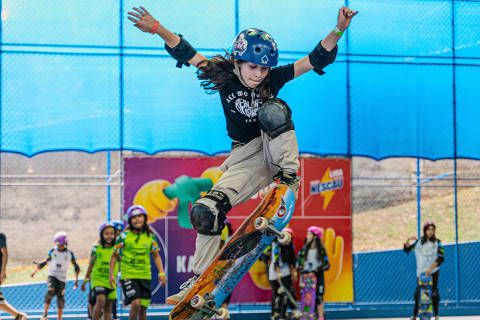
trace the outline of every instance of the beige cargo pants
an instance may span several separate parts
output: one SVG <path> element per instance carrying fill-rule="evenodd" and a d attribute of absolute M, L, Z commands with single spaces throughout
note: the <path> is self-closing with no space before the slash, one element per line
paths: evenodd
<path fill-rule="evenodd" d="M 281 168 L 285 173 L 297 173 L 299 166 L 298 153 L 298 146 L 294 129 L 290 130 L 272 139 L 265 133 L 244 145 L 233 149 L 230 155 L 223 163 L 220 168 L 223 174 L 213 189 L 224 193 L 228 196 L 231 206 L 233 207 L 249 199 L 262 188 L 266 187 L 273 182 L 273 178 Z M 216 236 L 197 234 L 195 251 L 194 256 L 194 274 L 202 274 L 210 264 L 219 252 L 220 248 L 221 235 Z"/>

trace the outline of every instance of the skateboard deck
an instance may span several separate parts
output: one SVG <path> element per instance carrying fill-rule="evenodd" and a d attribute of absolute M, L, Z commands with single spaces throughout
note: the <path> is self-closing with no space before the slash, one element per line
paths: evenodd
<path fill-rule="evenodd" d="M 287 289 L 281 280 L 281 275 L 278 280 L 280 285 L 280 287 L 278 291 L 278 294 L 283 295 L 285 295 L 290 302 L 295 305 L 297 305 L 297 303 L 296 299 L 292 296 L 291 292 Z"/>
<path fill-rule="evenodd" d="M 281 279 L 282 275 L 280 274 L 278 278 L 279 285 L 280 285 L 277 291 L 278 296 L 275 300 L 275 304 L 274 311 L 279 314 L 274 314 L 274 319 L 299 319 L 300 315 L 298 311 L 298 304 L 295 297 L 291 293 L 284 284 Z M 287 307 L 289 301 L 295 308 L 291 310 L 291 314 L 289 317 L 287 314 Z"/>
<path fill-rule="evenodd" d="M 302 319 L 315 319 L 316 307 L 315 303 L 316 297 L 316 286 L 317 280 L 315 275 L 304 274 L 301 289 L 301 303 L 300 310 L 302 314 Z"/>
<path fill-rule="evenodd" d="M 282 230 L 289 222 L 293 214 L 295 202 L 295 197 L 291 189 L 284 185 L 277 185 L 272 189 L 252 213 L 240 226 L 229 241 L 221 250 L 214 260 L 206 270 L 197 280 L 186 296 L 171 310 L 169 319 L 173 320 L 188 319 L 209 319 L 217 314 L 213 311 L 202 308 L 194 308 L 191 303 L 192 298 L 207 295 L 210 299 L 210 305 L 218 309 L 237 284 L 244 276 L 266 248 L 272 243 L 275 235 L 267 231 L 258 231 L 255 225 L 256 218 L 267 218 L 275 229 Z"/>
<path fill-rule="evenodd" d="M 425 273 L 422 273 L 419 278 L 418 283 L 419 289 L 420 287 L 419 294 L 419 316 L 421 320 L 430 320 L 433 312 L 432 311 L 433 304 L 432 299 L 432 288 L 433 284 L 431 276 L 426 276 Z"/>

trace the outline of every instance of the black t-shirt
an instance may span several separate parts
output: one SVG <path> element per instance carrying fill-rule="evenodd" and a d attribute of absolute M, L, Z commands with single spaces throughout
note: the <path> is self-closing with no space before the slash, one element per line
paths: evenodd
<path fill-rule="evenodd" d="M 2 233 L 0 233 L 0 249 L 5 247 L 6 247 L 6 236 Z M 2 261 L 3 255 L 2 251 L 0 250 L 0 271 L 2 266 Z"/>
<path fill-rule="evenodd" d="M 236 76 L 234 80 L 225 87 L 219 92 L 223 109 L 226 119 L 226 124 L 229 137 L 235 141 L 244 142 L 248 142 L 260 136 L 260 130 L 257 123 L 257 111 L 260 105 L 263 103 L 264 99 L 261 99 L 257 89 L 252 89 L 242 84 Z M 294 64 L 290 64 L 279 67 L 272 68 L 270 72 L 270 88 L 271 98 L 276 97 L 279 91 L 286 83 L 294 78 Z"/>

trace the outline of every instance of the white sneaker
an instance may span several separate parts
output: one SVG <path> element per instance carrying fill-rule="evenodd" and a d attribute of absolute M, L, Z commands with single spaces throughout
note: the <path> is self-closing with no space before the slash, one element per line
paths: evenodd
<path fill-rule="evenodd" d="M 168 304 L 176 305 L 177 304 L 185 297 L 191 288 L 192 288 L 199 276 L 195 275 L 189 279 L 180 286 L 180 291 L 176 294 L 167 297 L 166 302 Z"/>

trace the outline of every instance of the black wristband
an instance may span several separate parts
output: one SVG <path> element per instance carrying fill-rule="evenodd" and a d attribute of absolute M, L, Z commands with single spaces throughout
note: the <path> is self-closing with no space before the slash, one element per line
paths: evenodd
<path fill-rule="evenodd" d="M 172 48 L 165 43 L 165 48 L 168 53 L 177 61 L 177 67 L 180 68 L 184 65 L 188 67 L 191 65 L 187 62 L 194 57 L 197 51 L 191 46 L 187 40 L 186 41 L 180 33 L 179 33 L 180 41 L 178 45 Z"/>
<path fill-rule="evenodd" d="M 309 55 L 310 62 L 313 67 L 315 72 L 321 75 L 325 73 L 322 69 L 335 61 L 338 49 L 338 46 L 336 46 L 330 51 L 328 51 L 322 46 L 320 41 L 313 51 Z"/>

